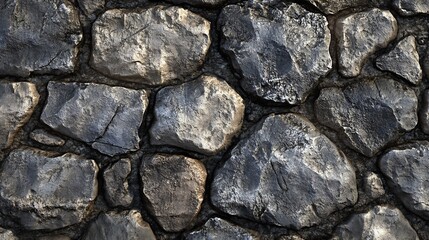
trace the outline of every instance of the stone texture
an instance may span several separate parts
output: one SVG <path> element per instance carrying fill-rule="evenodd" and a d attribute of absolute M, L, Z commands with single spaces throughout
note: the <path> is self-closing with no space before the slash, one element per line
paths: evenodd
<path fill-rule="evenodd" d="M 210 37 L 210 22 L 188 10 L 178 7 L 155 6 L 147 9 L 135 10 L 115 9 L 106 11 L 93 25 L 92 38 L 93 42 L 92 55 L 90 63 L 95 69 L 108 76 L 119 79 L 153 85 L 168 84 L 177 79 L 182 80 L 193 73 L 202 65 L 211 42 Z"/>
<path fill-rule="evenodd" d="M 87 143 L 102 153 L 109 155 L 119 154 L 137 150 L 139 147 L 140 138 L 138 132 L 140 126 L 143 120 L 144 114 L 148 105 L 148 93 L 144 90 L 136 90 L 119 87 L 113 87 L 105 85 L 89 83 L 69 83 L 49 82 L 48 87 L 49 96 L 41 117 L 41 120 L 55 130 L 68 136 Z"/>
<path fill-rule="evenodd" d="M 0 75 L 28 76 L 32 73 L 51 73 L 56 74 L 69 73 L 74 71 L 75 64 L 78 51 L 77 46 L 80 42 L 82 38 L 82 32 L 79 20 L 78 12 L 73 5 L 67 0 L 28 0 L 24 1 L 16 0 L 2 0 L 0 4 Z"/>
<path fill-rule="evenodd" d="M 409 16 L 419 14 L 428 14 L 429 12 L 429 2 L 426 0 L 393 0 L 393 5 L 394 7 L 401 15 L 405 16 Z"/>
<path fill-rule="evenodd" d="M 65 144 L 65 140 L 57 136 L 53 135 L 46 131 L 42 129 L 36 129 L 30 133 L 30 138 L 33 140 L 42 144 L 53 146 L 62 146 Z"/>
<path fill-rule="evenodd" d="M 131 210 L 118 213 L 114 212 L 104 213 L 100 214 L 95 221 L 91 223 L 87 231 L 82 239 L 84 240 L 107 239 L 118 240 L 122 239 L 133 240 L 156 240 L 156 238 L 152 231 L 150 225 L 143 220 L 140 213 L 136 210 Z"/>
<path fill-rule="evenodd" d="M 105 0 L 77 0 L 80 7 L 86 16 L 93 17 L 94 15 L 95 14 L 99 12 L 104 8 L 105 4 Z"/>
<path fill-rule="evenodd" d="M 342 10 L 343 10 L 354 7 L 364 6 L 368 6 L 368 4 L 372 1 L 366 0 L 334 0 L 336 1 L 330 0 L 305 0 L 315 6 L 324 13 L 327 14 L 335 14 Z"/>
<path fill-rule="evenodd" d="M 419 114 L 419 122 L 423 131 L 425 134 L 429 134 L 429 91 L 428 89 L 424 91 L 424 92 L 422 100 L 421 107 Z"/>
<path fill-rule="evenodd" d="M 315 103 L 315 110 L 317 118 L 319 122 L 339 132 L 345 143 L 360 153 L 369 157 L 373 156 L 389 143 L 397 139 L 402 133 L 412 130 L 417 124 L 417 98 L 413 90 L 391 79 L 370 79 L 352 84 L 343 88 L 337 88 L 335 87 L 322 89 L 320 94 Z"/>
<path fill-rule="evenodd" d="M 339 72 L 346 77 L 355 77 L 359 75 L 364 64 L 369 56 L 370 56 L 376 51 L 387 46 L 389 42 L 396 38 L 398 30 L 397 22 L 394 16 L 388 11 L 374 8 L 370 10 L 352 14 L 339 18 L 336 23 L 336 34 L 338 45 L 338 52 Z"/>
<path fill-rule="evenodd" d="M 297 235 L 288 235 L 286 236 L 282 236 L 276 240 L 306 240 Z"/>
<path fill-rule="evenodd" d="M 281 5 L 275 8 L 268 5 L 252 5 L 252 1 L 239 5 L 230 5 L 224 8 L 219 18 L 219 25 L 221 26 L 222 40 L 221 48 L 230 58 L 235 69 L 242 77 L 241 84 L 246 92 L 265 100 L 283 103 L 296 104 L 304 102 L 309 93 L 318 83 L 319 78 L 327 74 L 332 67 L 332 62 L 329 51 L 331 37 L 327 20 L 323 15 L 310 12 L 296 4 Z"/>
<path fill-rule="evenodd" d="M 417 234 L 403 215 L 398 209 L 386 206 L 377 206 L 366 213 L 355 214 L 345 223 L 337 227 L 332 240 L 340 240 L 344 239 L 353 240 L 358 240 L 362 239 L 371 240 L 390 240 L 394 239 L 409 240 L 419 240 Z"/>
<path fill-rule="evenodd" d="M 419 60 L 419 56 L 416 47 L 416 40 L 414 36 L 408 36 L 400 41 L 395 48 L 388 53 L 378 58 L 376 62 L 376 66 L 381 70 L 388 71 L 392 72 L 402 77 L 413 84 L 417 84 L 421 81 L 422 77 L 422 70 L 420 66 Z"/>
<path fill-rule="evenodd" d="M 131 172 L 131 163 L 130 159 L 121 159 L 111 165 L 103 172 L 103 176 L 105 187 L 105 191 L 104 195 L 106 200 L 110 206 L 115 207 L 119 206 L 128 207 L 132 203 L 133 197 L 131 194 L 129 189 L 128 178 Z"/>
<path fill-rule="evenodd" d="M 164 230 L 176 232 L 185 229 L 194 220 L 200 209 L 204 197 L 205 185 L 207 174 L 204 165 L 197 160 L 183 156 L 177 155 L 161 155 L 157 154 L 143 159 L 140 172 L 142 181 L 142 191 L 149 210 Z"/>
<path fill-rule="evenodd" d="M 39 94 L 34 83 L 18 82 L 16 83 L 0 83 L 0 150 L 7 148 L 11 145 L 15 136 L 19 130 L 30 118 L 39 100 Z"/>
<path fill-rule="evenodd" d="M 216 172 L 211 187 L 211 200 L 216 207 L 229 214 L 247 218 L 266 223 L 298 229 L 319 223 L 333 212 L 353 204 L 357 201 L 357 193 L 355 173 L 353 168 L 344 155 L 328 138 L 317 130 L 314 125 L 304 118 L 295 114 L 286 114 L 282 115 L 271 115 L 257 124 L 248 138 L 242 139 L 232 151 L 231 156 Z"/>
<path fill-rule="evenodd" d="M 0 240 L 18 240 L 18 239 L 14 234 L 12 231 L 5 229 L 4 229 L 0 227 Z"/>
<path fill-rule="evenodd" d="M 367 194 L 372 198 L 378 198 L 385 194 L 385 192 L 382 180 L 381 179 L 378 175 L 372 172 L 371 172 L 367 174 L 364 179 L 364 189 Z"/>
<path fill-rule="evenodd" d="M 37 238 L 37 240 L 71 240 L 71 238 L 67 236 L 63 235 L 49 235 L 51 236 L 46 236 Z"/>
<path fill-rule="evenodd" d="M 197 6 L 217 6 L 225 3 L 228 0 L 168 0 L 171 2 L 177 4 L 187 4 Z"/>
<path fill-rule="evenodd" d="M 187 235 L 185 239 L 188 240 L 214 239 L 226 239 L 247 240 L 253 240 L 260 239 L 256 237 L 249 231 L 236 225 L 230 223 L 220 218 L 216 217 L 208 220 L 201 229 L 194 231 Z"/>
<path fill-rule="evenodd" d="M 9 216 L 17 222 L 24 228 L 30 230 L 35 230 L 44 229 L 49 230 L 61 228 L 78 223 L 87 215 L 90 208 L 97 195 L 98 184 L 97 179 L 98 168 L 95 162 L 91 160 L 84 159 L 76 155 L 69 153 L 61 155 L 53 152 L 46 152 L 35 149 L 22 148 L 12 151 L 2 164 L 0 171 L 0 210 L 5 215 Z"/>
<path fill-rule="evenodd" d="M 150 130 L 151 140 L 151 144 L 160 145 L 164 144 L 178 147 L 206 154 L 214 154 L 228 147 L 233 137 L 238 134 L 241 128 L 244 115 L 244 104 L 242 98 L 225 82 L 215 76 L 204 75 L 196 80 L 176 86 L 165 87 L 157 93 L 154 114 L 155 122 Z"/>

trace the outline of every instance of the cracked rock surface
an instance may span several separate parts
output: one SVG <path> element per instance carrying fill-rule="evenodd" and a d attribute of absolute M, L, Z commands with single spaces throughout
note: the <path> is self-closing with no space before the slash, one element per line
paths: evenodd
<path fill-rule="evenodd" d="M 254 237 L 252 233 L 246 229 L 240 227 L 236 225 L 229 223 L 229 222 L 217 217 L 210 219 L 205 223 L 201 229 L 194 231 L 187 235 L 185 239 L 188 240 L 212 239 L 226 239 L 249 240 L 255 240 L 259 238 Z"/>
<path fill-rule="evenodd" d="M 105 185 L 105 195 L 106 200 L 110 205 L 115 207 L 119 206 L 128 207 L 132 203 L 133 197 L 130 192 L 129 188 L 128 179 L 131 173 L 131 163 L 130 159 L 121 159 L 114 163 L 106 169 L 103 173 L 103 178 Z"/>

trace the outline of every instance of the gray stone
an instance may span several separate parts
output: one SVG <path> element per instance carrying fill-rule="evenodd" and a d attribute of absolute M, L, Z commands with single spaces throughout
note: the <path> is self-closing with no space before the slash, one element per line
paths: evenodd
<path fill-rule="evenodd" d="M 53 146 L 62 146 L 65 144 L 65 140 L 57 136 L 53 135 L 46 131 L 42 129 L 36 129 L 30 133 L 30 138 L 33 140 L 38 142 L 42 144 Z"/>
<path fill-rule="evenodd" d="M 131 163 L 130 159 L 121 159 L 108 167 L 103 173 L 103 177 L 105 185 L 105 191 L 104 195 L 106 200 L 108 204 L 114 207 L 120 206 L 127 207 L 132 203 L 133 197 L 131 194 L 129 189 L 128 178 L 131 172 Z"/>
<path fill-rule="evenodd" d="M 371 56 L 374 52 L 387 46 L 389 42 L 395 39 L 398 31 L 397 21 L 393 15 L 388 11 L 375 8 L 364 12 L 354 13 L 338 19 L 336 23 L 336 34 L 338 45 L 339 72 L 346 77 L 355 77 L 359 75 L 364 64 L 369 56 Z"/>
<path fill-rule="evenodd" d="M 0 4 L 0 75 L 28 76 L 32 73 L 44 73 L 57 74 L 70 73 L 74 71 L 76 59 L 78 52 L 77 46 L 80 42 L 82 38 L 82 32 L 79 20 L 78 12 L 73 5 L 67 0 L 28 0 L 24 1 L 14 0 L 2 0 Z"/>
<path fill-rule="evenodd" d="M 419 122 L 423 131 L 425 134 L 429 134 L 429 89 L 425 90 L 424 92 L 421 107 L 419 114 Z"/>
<path fill-rule="evenodd" d="M 389 143 L 395 141 L 402 133 L 412 130 L 417 124 L 417 104 L 418 100 L 413 90 L 400 83 L 390 79 L 367 79 L 342 88 L 335 87 L 322 89 L 320 94 L 315 103 L 315 110 L 317 118 L 319 122 L 339 132 L 345 143 L 360 153 L 369 157 L 373 156 Z"/>
<path fill-rule="evenodd" d="M 426 0 L 393 0 L 393 5 L 394 7 L 401 15 L 405 16 L 409 16 L 419 14 L 428 14 L 429 12 L 429 2 Z"/>
<path fill-rule="evenodd" d="M 265 100 L 283 103 L 296 104 L 303 103 L 311 91 L 318 83 L 319 78 L 327 74 L 332 67 L 332 61 L 329 51 L 331 37 L 326 17 L 320 14 L 309 12 L 297 4 L 281 4 L 277 7 L 255 4 L 250 2 L 238 5 L 230 5 L 224 8 L 218 21 L 221 27 L 222 39 L 221 49 L 229 56 L 236 71 L 243 77 L 241 84 L 246 92 Z"/>
<path fill-rule="evenodd" d="M 230 223 L 220 218 L 215 217 L 208 220 L 201 229 L 194 231 L 187 235 L 185 239 L 188 240 L 214 239 L 223 239 L 228 240 L 226 239 L 245 240 L 255 240 L 260 238 L 255 237 L 251 232 L 246 229 L 240 227 Z"/>
<path fill-rule="evenodd" d="M 350 240 L 359 240 L 363 239 L 368 240 L 390 240 L 394 239 L 407 240 L 417 240 L 419 239 L 417 234 L 403 215 L 399 209 L 386 206 L 377 206 L 367 212 L 359 214 L 354 214 L 346 223 L 342 224 L 337 227 L 332 240 L 341 240 L 345 239 Z"/>
<path fill-rule="evenodd" d="M 217 6 L 225 3 L 228 0 L 168 0 L 171 2 L 177 4 L 183 4 L 183 3 L 196 6 Z"/>
<path fill-rule="evenodd" d="M 4 229 L 0 227 L 0 240 L 18 240 L 18 239 L 14 234 L 12 231 L 5 229 Z"/>
<path fill-rule="evenodd" d="M 138 131 L 143 119 L 145 111 L 148 105 L 148 93 L 144 90 L 136 90 L 119 87 L 113 87 L 101 84 L 83 83 L 69 83 L 49 82 L 48 87 L 49 94 L 47 102 L 41 116 L 41 120 L 55 130 L 70 137 L 77 139 L 92 145 L 93 148 L 103 153 L 111 156 L 139 149 L 139 143 L 140 139 Z"/>
<path fill-rule="evenodd" d="M 398 197 L 408 209 L 426 219 L 429 219 L 429 193 L 427 190 L 427 185 L 429 181 L 429 142 L 425 141 L 424 141 L 403 145 L 391 150 L 381 157 L 379 164 L 380 169 L 386 178 L 390 188 Z"/>
<path fill-rule="evenodd" d="M 399 42 L 396 47 L 388 53 L 378 58 L 376 62 L 376 66 L 381 70 L 388 71 L 392 72 L 402 77 L 412 83 L 417 84 L 421 81 L 422 77 L 422 70 L 420 66 L 419 60 L 419 56 L 416 47 L 416 40 L 414 36 L 408 36 Z"/>
<path fill-rule="evenodd" d="M 214 154 L 228 147 L 233 137 L 238 134 L 241 128 L 244 115 L 244 104 L 242 98 L 225 82 L 214 76 L 204 75 L 196 80 L 176 86 L 165 87 L 157 93 L 154 114 L 155 121 L 150 131 L 151 139 L 151 143 L 157 145 L 165 144 L 182 148 L 206 154 Z"/>
<path fill-rule="evenodd" d="M 363 6 L 367 6 L 373 1 L 365 0 L 305 0 L 315 6 L 324 13 L 327 14 L 335 14 L 342 10 L 344 10 L 350 8 Z"/>
<path fill-rule="evenodd" d="M 189 226 L 195 218 L 200 210 L 204 195 L 207 174 L 203 164 L 197 160 L 179 155 L 161 155 L 157 154 L 143 159 L 140 172 L 142 181 L 142 191 L 149 210 L 164 230 L 168 231 L 177 232 L 182 230 Z"/>
<path fill-rule="evenodd" d="M 78 0 L 78 3 L 84 14 L 91 18 L 95 16 L 93 15 L 99 12 L 104 8 L 105 4 L 105 0 Z"/>
<path fill-rule="evenodd" d="M 69 153 L 61 155 L 54 152 L 47 152 L 35 149 L 20 148 L 12 151 L 6 159 L 2 163 L 0 174 L 0 210 L 5 215 L 9 216 L 17 222 L 24 228 L 30 230 L 52 230 L 78 223 L 86 217 L 97 195 L 98 185 L 97 178 L 98 168 L 95 162 L 91 160 L 84 159 L 76 155 Z"/>
<path fill-rule="evenodd" d="M 297 235 L 288 235 L 286 236 L 282 236 L 276 240 L 304 240 L 303 238 Z"/>
<path fill-rule="evenodd" d="M 282 115 L 271 115 L 257 124 L 248 138 L 242 139 L 232 151 L 231 156 L 216 172 L 211 187 L 211 201 L 220 210 L 230 214 L 266 223 L 297 229 L 318 224 L 333 212 L 354 204 L 357 200 L 357 193 L 355 173 L 353 168 L 344 155 L 327 137 L 319 132 L 311 122 L 296 114 L 286 114 Z"/>
<path fill-rule="evenodd" d="M 67 236 L 63 235 L 48 235 L 50 236 L 45 236 L 37 238 L 37 240 L 71 240 L 71 238 Z"/>
<path fill-rule="evenodd" d="M 91 223 L 87 231 L 82 239 L 85 240 L 107 239 L 118 240 L 126 239 L 129 240 L 156 240 L 156 238 L 152 231 L 150 225 L 142 219 L 141 214 L 136 210 L 131 210 L 118 213 L 113 212 L 105 213 L 100 214 L 95 221 Z"/>
<path fill-rule="evenodd" d="M 93 42 L 92 55 L 90 63 L 96 70 L 113 78 L 153 85 L 169 84 L 175 80 L 182 80 L 196 71 L 202 65 L 210 45 L 210 22 L 200 16 L 180 7 L 155 6 L 147 9 L 135 10 L 115 9 L 106 11 L 93 25 L 92 38 Z"/>
<path fill-rule="evenodd" d="M 371 172 L 365 176 L 364 181 L 364 189 L 367 194 L 372 198 L 378 198 L 385 194 L 385 192 L 383 184 L 381 178 L 376 174 L 372 172 Z"/>

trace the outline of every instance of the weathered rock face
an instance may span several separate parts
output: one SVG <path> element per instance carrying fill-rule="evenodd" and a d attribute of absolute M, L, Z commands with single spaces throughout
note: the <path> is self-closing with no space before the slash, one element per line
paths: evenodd
<path fill-rule="evenodd" d="M 391 150 L 382 157 L 379 162 L 380 169 L 386 177 L 391 190 L 394 192 L 407 208 L 424 218 L 429 220 L 429 207 L 427 203 L 429 202 L 429 193 L 427 190 L 427 184 L 429 181 L 429 163 L 427 160 L 429 156 L 429 142 L 425 141 L 403 145 Z"/>
<path fill-rule="evenodd" d="M 23 148 L 12 151 L 2 164 L 0 171 L 0 208 L 4 215 L 8 215 L 14 219 L 26 229 L 30 230 L 45 229 L 51 230 L 60 228 L 80 222 L 86 215 L 97 194 L 98 183 L 96 177 L 98 170 L 96 163 L 92 160 L 83 159 L 76 155 L 68 153 L 60 156 L 56 153 L 43 151 L 34 149 L 27 149 Z"/>
<path fill-rule="evenodd" d="M 423 96 L 421 107 L 419 114 L 419 121 L 422 129 L 425 134 L 429 134 L 429 90 L 425 90 Z"/>
<path fill-rule="evenodd" d="M 369 157 L 373 156 L 387 144 L 392 141 L 396 140 L 401 134 L 414 128 L 417 124 L 417 98 L 415 94 L 412 90 L 396 81 L 388 79 L 377 79 L 358 82 L 350 85 L 344 88 L 328 88 L 322 89 L 319 97 L 315 103 L 315 110 L 317 118 L 321 123 L 339 132 L 347 144 L 357 151 Z"/>
<path fill-rule="evenodd" d="M 155 216 L 161 227 L 167 231 L 181 231 L 189 225 L 199 212 L 203 199 L 207 174 L 204 165 L 197 160 L 182 156 L 176 155 L 167 156 L 165 155 L 154 155 L 143 160 L 140 172 L 142 180 L 142 191 L 150 212 Z"/>
<path fill-rule="evenodd" d="M 11 145 L 15 136 L 18 131 L 30 118 L 39 100 L 39 94 L 34 84 L 25 82 L 20 82 L 16 83 L 0 83 L 0 150 L 7 148 Z"/>
<path fill-rule="evenodd" d="M 304 102 L 309 93 L 317 84 L 319 78 L 327 74 L 333 65 L 329 52 L 329 48 L 331 37 L 327 20 L 323 15 L 309 12 L 297 4 L 282 5 L 281 7 L 264 6 L 248 2 L 241 5 L 230 5 L 224 8 L 219 19 L 222 36 L 222 49 L 230 58 L 234 67 L 243 77 L 241 85 L 250 94 L 266 100 L 283 103 L 296 104 Z"/>
<path fill-rule="evenodd" d="M 346 77 L 355 77 L 359 75 L 366 59 L 376 51 L 387 46 L 389 42 L 396 38 L 398 30 L 397 22 L 394 16 L 388 11 L 375 8 L 364 12 L 354 13 L 344 17 L 339 18 L 336 23 L 336 34 L 338 45 L 339 72 Z"/>
<path fill-rule="evenodd" d="M 0 229 L 0 240 L 18 240 L 18 239 L 14 234 L 12 231 L 1 228 Z"/>
<path fill-rule="evenodd" d="M 33 140 L 38 142 L 42 144 L 53 146 L 61 146 L 65 144 L 65 141 L 61 138 L 57 136 L 53 135 L 42 129 L 36 129 L 30 133 L 30 138 Z"/>
<path fill-rule="evenodd" d="M 103 173 L 103 177 L 105 185 L 105 191 L 104 195 L 106 200 L 108 204 L 114 207 L 120 206 L 127 207 L 132 203 L 133 197 L 129 190 L 128 178 L 131 172 L 131 163 L 130 159 L 122 159 L 109 166 Z"/>
<path fill-rule="evenodd" d="M 358 240 L 362 239 L 383 240 L 399 239 L 404 240 L 417 240 L 419 239 L 416 232 L 410 225 L 408 221 L 398 209 L 385 206 L 375 206 L 373 209 L 366 213 L 358 214 L 353 215 L 349 221 L 337 227 L 336 231 L 332 240 L 341 240 L 343 239 Z"/>
<path fill-rule="evenodd" d="M 185 239 L 188 240 L 212 239 L 227 239 L 248 240 L 255 240 L 259 238 L 254 237 L 251 232 L 245 229 L 238 226 L 232 224 L 220 218 L 212 218 L 207 221 L 201 229 L 194 231 L 187 235 Z"/>
<path fill-rule="evenodd" d="M 182 8 L 174 7 L 155 6 L 148 9 L 136 10 L 115 9 L 106 11 L 93 25 L 92 37 L 93 43 L 91 65 L 97 70 L 111 77 L 129 81 L 139 82 L 151 85 L 169 84 L 176 79 L 183 79 L 194 72 L 202 65 L 211 42 L 209 33 L 210 29 L 210 23 L 200 16 Z"/>
<path fill-rule="evenodd" d="M 143 120 L 144 114 L 148 105 L 148 93 L 144 90 L 136 90 L 119 87 L 111 87 L 106 85 L 87 83 L 67 83 L 49 82 L 48 87 L 49 94 L 47 102 L 41 116 L 41 120 L 55 130 L 73 138 L 86 142 L 102 153 L 112 155 L 138 150 L 140 138 L 138 132 L 140 126 Z"/>
<path fill-rule="evenodd" d="M 393 0 L 393 5 L 400 14 L 405 16 L 409 16 L 419 14 L 428 14 L 429 12 L 429 2 L 424 0 Z"/>
<path fill-rule="evenodd" d="M 173 3 L 180 4 L 184 4 L 182 3 L 198 6 L 215 6 L 220 5 L 226 2 L 226 0 L 168 0 L 171 1 Z"/>
<path fill-rule="evenodd" d="M 178 147 L 206 154 L 214 154 L 221 150 L 226 148 L 230 143 L 232 138 L 238 133 L 241 128 L 244 115 L 244 104 L 242 98 L 225 82 L 214 76 L 204 75 L 196 80 L 176 86 L 165 87 L 157 93 L 154 113 L 155 121 L 150 131 L 151 139 L 151 144 L 160 145 L 164 144 Z"/>
<path fill-rule="evenodd" d="M 82 34 L 77 9 L 67 0 L 28 0 L 26 1 L 12 0 L 10 1 L 1 1 L 0 6 L 0 75 L 29 76 L 31 72 L 38 73 L 68 73 L 73 72 L 78 51 L 77 46 L 82 38 Z"/>
<path fill-rule="evenodd" d="M 258 123 L 249 137 L 240 141 L 232 151 L 231 156 L 226 162 L 215 174 L 211 189 L 211 200 L 215 206 L 226 213 L 252 219 L 266 223 L 289 227 L 298 229 L 316 224 L 331 213 L 344 207 L 354 204 L 357 198 L 356 180 L 354 170 L 345 157 L 329 139 L 323 135 L 307 119 L 295 114 L 286 114 L 284 115 L 272 115 Z"/>

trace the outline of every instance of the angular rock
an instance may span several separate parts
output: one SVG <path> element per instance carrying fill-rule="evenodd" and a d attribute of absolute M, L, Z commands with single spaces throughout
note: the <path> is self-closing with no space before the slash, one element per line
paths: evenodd
<path fill-rule="evenodd" d="M 115 9 L 106 11 L 103 15 L 99 17 L 93 25 L 92 38 L 93 42 L 92 55 L 90 63 L 96 70 L 113 78 L 153 85 L 169 84 L 177 79 L 182 80 L 193 73 L 202 65 L 210 45 L 210 22 L 200 16 L 180 7 L 155 6 L 148 9 L 136 10 Z"/>
<path fill-rule="evenodd" d="M 136 90 L 119 87 L 113 87 L 101 84 L 83 83 L 69 83 L 49 82 L 48 87 L 49 93 L 47 103 L 41 116 L 41 120 L 55 130 L 68 136 L 87 143 L 102 153 L 113 156 L 113 155 L 138 150 L 140 138 L 138 132 L 140 126 L 143 120 L 144 114 L 148 105 L 148 93 L 144 90 Z"/>
<path fill-rule="evenodd" d="M 33 83 L 21 82 L 15 83 L 0 83 L 0 150 L 7 148 L 11 145 L 15 136 L 18 131 L 30 118 L 39 100 L 39 94 L 37 91 L 36 87 Z"/>
<path fill-rule="evenodd" d="M 381 70 L 388 71 L 392 72 L 402 77 L 412 83 L 417 84 L 421 81 L 422 77 L 422 70 L 419 61 L 419 56 L 416 47 L 416 40 L 414 36 L 408 36 L 399 42 L 395 48 L 388 53 L 378 58 L 376 62 L 376 66 Z"/>
<path fill-rule="evenodd" d="M 96 13 L 101 11 L 104 8 L 105 4 L 105 0 L 78 0 L 78 3 L 84 14 L 90 17 Z"/>
<path fill-rule="evenodd" d="M 57 136 L 53 135 L 46 131 L 42 129 L 36 129 L 30 133 L 30 138 L 33 140 L 42 144 L 53 146 L 62 146 L 65 144 L 65 140 Z"/>
<path fill-rule="evenodd" d="M 232 224 L 220 218 L 216 217 L 208 220 L 201 229 L 192 232 L 184 238 L 187 240 L 214 239 L 225 239 L 248 240 L 254 240 L 258 239 L 248 230 Z"/>
<path fill-rule="evenodd" d="M 223 149 L 227 148 L 234 136 L 238 134 L 241 128 L 244 115 L 244 107 L 243 99 L 225 82 L 216 77 L 205 75 L 196 80 L 176 86 L 165 87 L 157 93 L 154 113 L 155 121 L 150 131 L 151 139 L 151 144 L 160 145 L 164 144 L 178 147 L 206 154 L 214 154 Z"/>
<path fill-rule="evenodd" d="M 187 4 L 197 6 L 217 6 L 222 4 L 226 2 L 226 0 L 168 0 L 171 2 L 177 4 Z"/>
<path fill-rule="evenodd" d="M 428 14 L 429 12 L 429 2 L 425 0 L 393 0 L 393 5 L 396 10 L 402 15 L 405 16 L 409 16 L 419 14 Z"/>
<path fill-rule="evenodd" d="M 87 231 L 82 239 L 84 240 L 107 239 L 130 239 L 135 240 L 139 239 L 146 240 L 157 240 L 149 224 L 143 220 L 141 214 L 136 210 L 131 210 L 118 213 L 113 212 L 105 213 L 100 214 L 95 221 L 91 223 Z"/>
<path fill-rule="evenodd" d="M 365 176 L 364 181 L 364 188 L 366 193 L 368 193 L 371 198 L 377 198 L 385 194 L 385 192 L 382 181 L 378 175 L 372 172 Z"/>
<path fill-rule="evenodd" d="M 370 79 L 352 84 L 343 88 L 334 88 L 336 87 L 322 89 L 320 94 L 315 103 L 315 110 L 317 118 L 319 122 L 339 132 L 346 144 L 365 156 L 372 157 L 379 151 L 389 143 L 397 139 L 402 133 L 412 130 L 417 124 L 417 104 L 418 100 L 413 90 L 400 83 L 390 79 Z"/>
<path fill-rule="evenodd" d="M 399 239 L 404 240 L 417 240 L 419 239 L 417 234 L 403 215 L 399 209 L 386 206 L 376 206 L 367 213 L 355 214 L 345 223 L 337 227 L 332 240 L 343 240 L 341 239 L 358 240 L 362 239 L 385 240 Z"/>
<path fill-rule="evenodd" d="M 128 178 L 131 172 L 131 163 L 130 159 L 121 159 L 110 166 L 104 171 L 103 176 L 104 181 L 105 185 L 105 191 L 104 195 L 106 200 L 110 206 L 115 207 L 119 206 L 128 207 L 132 203 L 133 197 L 130 192 L 128 184 Z"/>
<path fill-rule="evenodd" d="M 0 240 L 18 240 L 18 236 L 17 238 L 12 231 L 5 229 L 4 229 L 0 227 Z"/>
<path fill-rule="evenodd" d="M 28 76 L 32 73 L 46 73 L 55 74 L 70 73 L 74 71 L 78 50 L 77 46 L 80 42 L 82 38 L 82 32 L 79 20 L 78 12 L 75 8 L 72 3 L 67 0 L 27 0 L 23 2 L 18 0 L 0 1 L 0 75 Z"/>
<path fill-rule="evenodd" d="M 226 213 L 266 223 L 298 229 L 319 223 L 331 213 L 353 204 L 357 201 L 357 193 L 355 173 L 353 168 L 344 155 L 327 137 L 319 132 L 311 122 L 296 114 L 286 114 L 282 115 L 272 115 L 261 121 L 253 128 L 253 132 L 248 138 L 242 139 L 232 151 L 231 156 L 222 167 L 216 171 L 211 188 L 211 201 L 217 208 Z"/>
<path fill-rule="evenodd" d="M 332 61 L 329 51 L 331 37 L 326 17 L 320 14 L 309 12 L 297 4 L 282 4 L 277 8 L 267 5 L 259 5 L 249 2 L 239 5 L 230 5 L 224 8 L 219 19 L 222 36 L 222 49 L 230 58 L 235 69 L 243 78 L 241 82 L 242 87 L 249 93 L 262 99 L 281 103 L 298 104 L 304 102 L 309 93 L 318 83 L 319 78 L 327 74 L 332 67 Z"/>
<path fill-rule="evenodd" d="M 0 210 L 5 215 L 9 216 L 17 222 L 24 228 L 28 230 L 52 230 L 78 223 L 86 217 L 89 212 L 91 206 L 97 195 L 98 184 L 97 179 L 98 168 L 96 164 L 93 160 L 84 159 L 76 155 L 68 153 L 62 155 L 52 152 L 47 152 L 35 149 L 22 148 L 12 151 L 2 164 L 0 171 Z"/>
<path fill-rule="evenodd" d="M 182 230 L 189 226 L 200 210 L 204 195 L 207 174 L 204 165 L 197 160 L 183 156 L 175 155 L 168 156 L 159 154 L 143 159 L 140 171 L 142 182 L 142 191 L 150 212 L 156 219 L 164 230 L 168 231 L 177 232 Z"/>
<path fill-rule="evenodd" d="M 368 4 L 372 1 L 364 0 L 334 0 L 336 1 L 328 0 L 306 0 L 306 1 L 315 6 L 324 13 L 327 14 L 335 14 L 340 11 L 343 10 L 354 7 L 364 6 L 368 6 Z"/>
<path fill-rule="evenodd" d="M 425 134 L 429 134 L 429 89 L 428 89 L 424 91 L 421 107 L 419 114 L 419 121 L 422 129 Z"/>
<path fill-rule="evenodd" d="M 378 50 L 386 47 L 389 43 L 391 41 L 395 39 L 398 31 L 397 21 L 393 15 L 388 11 L 374 8 L 370 10 L 352 14 L 339 18 L 336 23 L 336 34 L 338 45 L 339 72 L 346 77 L 355 77 L 359 75 L 368 57 Z"/>

